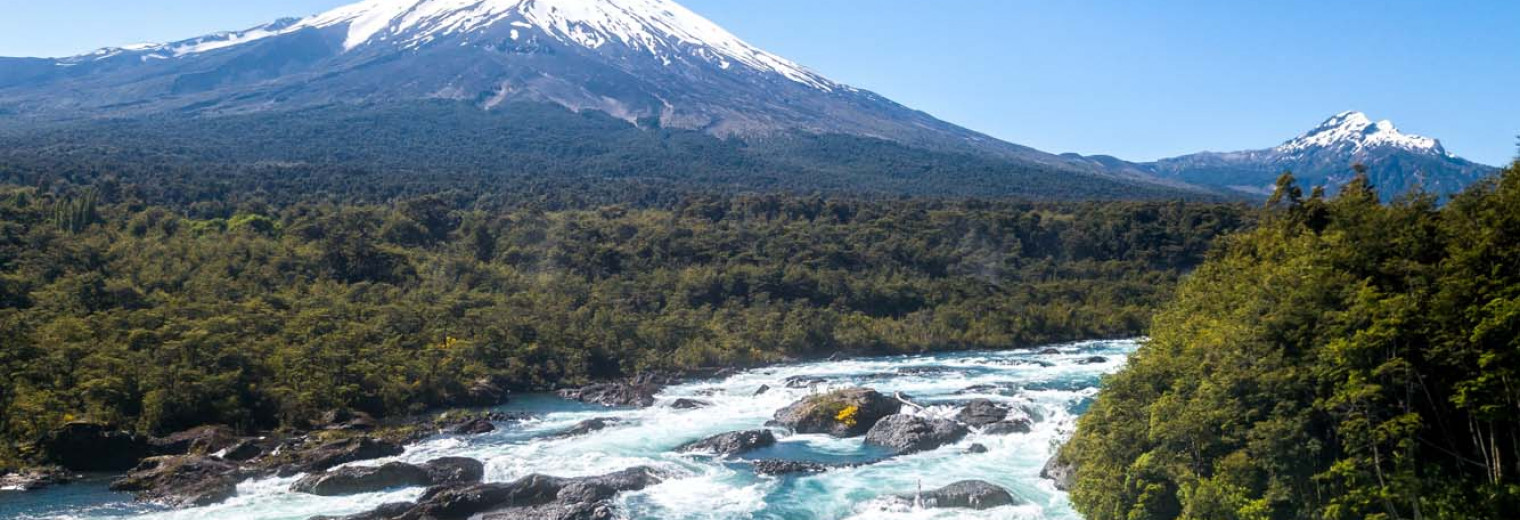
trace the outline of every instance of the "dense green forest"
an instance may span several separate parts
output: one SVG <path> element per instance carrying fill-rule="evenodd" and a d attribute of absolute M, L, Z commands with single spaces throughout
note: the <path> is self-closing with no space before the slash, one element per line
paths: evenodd
<path fill-rule="evenodd" d="M 517 103 L 486 112 L 471 104 L 439 101 L 314 108 L 293 113 L 277 112 L 200 118 L 177 115 L 129 119 L 108 119 L 49 124 L 0 118 L 0 180 L 30 185 L 29 179 L 63 174 L 85 176 L 107 172 L 140 180 L 197 177 L 196 190 L 249 195 L 251 188 L 325 190 L 344 202 L 371 194 L 569 183 L 593 184 L 632 179 L 644 186 L 675 186 L 727 192 L 772 191 L 887 196 L 1015 197 L 1046 200 L 1220 199 L 1216 195 L 986 155 L 920 148 L 884 140 L 840 135 L 787 134 L 761 139 L 721 139 L 699 131 L 655 128 L 652 120 L 637 126 L 595 111 L 578 113 L 545 104 Z"/>
<path fill-rule="evenodd" d="M 267 188 L 243 176 L 180 182 L 174 170 L 133 172 L 125 181 L 87 164 L 0 188 L 0 434 L 0 459 L 35 458 L 30 442 L 67 420 L 91 420 L 157 434 L 213 422 L 251 429 L 302 425 L 331 409 L 350 408 L 388 416 L 461 403 L 473 383 L 484 379 L 514 390 L 542 389 L 660 369 L 725 367 L 816 355 L 1018 347 L 1069 339 L 1139 335 L 1184 272 L 1199 264 L 1214 238 L 1249 224 L 1250 212 L 1240 206 L 1175 202 L 1051 203 L 921 200 L 845 200 L 811 196 L 698 194 L 612 183 L 582 193 L 573 186 L 458 190 L 377 200 L 411 192 L 362 192 L 375 203 L 331 203 L 331 184 L 300 197 L 295 186 Z"/>
<path fill-rule="evenodd" d="M 1289 175 L 1281 179 L 1269 213 L 1255 230 L 1225 238 L 1154 321 L 1151 340 L 1131 360 L 1128 369 L 1111 378 L 1060 457 L 1078 469 L 1072 501 L 1089 519 L 1322 519 L 1520 518 L 1520 303 L 1520 166 L 1519 162 L 1494 179 L 1475 186 L 1441 207 L 1431 196 L 1411 195 L 1382 206 L 1363 175 L 1329 201 L 1319 189 L 1305 197 Z"/>

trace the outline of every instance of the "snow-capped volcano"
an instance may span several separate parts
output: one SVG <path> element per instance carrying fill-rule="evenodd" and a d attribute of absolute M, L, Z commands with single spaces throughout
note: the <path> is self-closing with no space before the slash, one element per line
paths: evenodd
<path fill-rule="evenodd" d="M 1273 149 L 1281 154 L 1295 154 L 1330 148 L 1346 153 L 1355 154 L 1378 148 L 1394 148 L 1408 152 L 1441 155 L 1448 155 L 1437 139 L 1401 133 L 1391 121 L 1385 120 L 1374 122 L 1361 112 L 1347 111 L 1333 116 L 1309 132 Z"/>
<path fill-rule="evenodd" d="M 308 29 L 338 28 L 345 32 L 342 49 L 346 52 L 371 45 L 411 48 L 436 43 L 449 37 L 463 35 L 462 46 L 471 44 L 470 35 L 498 25 L 509 25 L 508 35 L 515 41 L 541 36 L 594 49 L 613 44 L 648 53 L 666 63 L 684 58 L 707 61 L 725 69 L 740 65 L 758 71 L 773 73 L 819 89 L 830 90 L 836 87 L 832 82 L 792 62 L 748 44 L 721 27 L 670 0 L 367 0 L 301 19 L 288 19 L 242 31 L 220 33 L 170 44 L 141 44 L 105 49 L 73 58 L 74 62 L 113 56 L 127 51 L 159 58 L 178 58 L 246 44 Z"/>
<path fill-rule="evenodd" d="M 1402 194 L 1417 186 L 1428 191 L 1445 194 L 1458 191 L 1494 169 L 1467 161 L 1447 152 L 1437 139 L 1402 133 L 1390 120 L 1374 121 L 1359 111 L 1346 111 L 1333 116 L 1309 131 L 1274 148 L 1224 153 L 1207 152 L 1162 160 L 1136 166 L 1157 176 L 1203 186 L 1212 186 L 1259 194 L 1269 193 L 1275 179 L 1283 172 L 1290 171 L 1306 185 L 1324 185 L 1333 190 L 1351 179 L 1353 163 L 1368 166 L 1372 181 L 1386 200 Z"/>

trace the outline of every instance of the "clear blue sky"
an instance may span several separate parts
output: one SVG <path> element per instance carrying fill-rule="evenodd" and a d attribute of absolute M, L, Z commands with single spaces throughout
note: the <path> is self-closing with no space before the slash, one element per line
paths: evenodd
<path fill-rule="evenodd" d="M 1514 158 L 1520 126 L 1520 0 L 1277 0 L 1258 2 L 1203 0 L 684 0 L 684 4 L 755 44 L 799 62 L 837 80 L 874 91 L 957 124 L 1051 152 L 1106 153 L 1137 161 L 1200 151 L 1267 147 L 1299 134 L 1330 115 L 1343 110 L 1362 110 L 1375 119 L 1393 119 L 1403 131 L 1440 138 L 1450 151 L 1484 163 L 1503 164 Z M 53 56 L 77 54 L 103 46 L 178 39 L 220 30 L 243 28 L 284 16 L 311 14 L 349 2 L 342 0 L 53 0 L 0 0 L 0 56 Z"/>

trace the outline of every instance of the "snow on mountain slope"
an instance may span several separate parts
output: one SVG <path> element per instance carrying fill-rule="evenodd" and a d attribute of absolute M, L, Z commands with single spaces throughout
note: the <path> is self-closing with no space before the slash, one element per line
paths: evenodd
<path fill-rule="evenodd" d="M 105 49 L 67 60 L 71 61 L 96 60 L 128 52 L 141 52 L 146 56 L 181 57 L 232 47 L 310 28 L 347 27 L 344 48 L 348 52 L 367 45 L 386 44 L 411 48 L 435 42 L 442 37 L 468 33 L 506 22 L 523 29 L 537 29 L 560 41 L 595 49 L 611 43 L 646 52 L 668 63 L 671 55 L 682 54 L 705 59 L 726 70 L 736 64 L 775 74 L 827 92 L 840 86 L 790 61 L 750 45 L 714 23 L 671 0 L 366 0 L 302 19 L 288 19 L 242 31 L 224 32 L 170 44 L 144 44 Z"/>
<path fill-rule="evenodd" d="M 1370 148 L 1391 147 L 1414 153 L 1426 153 L 1440 155 L 1449 155 L 1436 139 L 1401 133 L 1391 121 L 1385 120 L 1374 123 L 1362 112 L 1348 111 L 1333 116 L 1313 130 L 1274 149 L 1277 153 L 1294 154 L 1324 148 L 1349 148 L 1348 153 L 1358 153 Z"/>

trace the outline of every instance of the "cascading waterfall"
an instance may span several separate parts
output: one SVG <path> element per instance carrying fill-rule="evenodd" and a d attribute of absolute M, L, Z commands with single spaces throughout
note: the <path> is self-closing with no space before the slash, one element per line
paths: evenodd
<path fill-rule="evenodd" d="M 811 362 L 753 369 L 719 380 L 697 381 L 667 388 L 654 408 L 606 409 L 543 395 L 520 396 L 503 410 L 532 412 L 537 418 L 476 437 L 440 436 L 411 446 L 399 457 L 355 463 L 374 466 L 393 460 L 418 463 L 444 456 L 472 457 L 485 462 L 488 482 L 506 482 L 534 473 L 568 477 L 600 475 L 636 466 L 654 466 L 671 475 L 664 483 L 619 497 L 616 504 L 623 517 L 633 520 L 764 519 L 1077 519 L 1064 494 L 1039 477 L 1040 468 L 1074 427 L 1074 421 L 1096 393 L 1099 378 L 1120 368 L 1138 344 L 1136 340 L 1081 342 L 1054 347 L 1060 353 L 1042 353 L 1045 349 L 999 352 L 975 352 Z M 725 432 L 761 428 L 779 409 L 811 393 L 852 386 L 866 386 L 888 394 L 900 391 L 925 407 L 903 412 L 953 418 L 967 399 L 987 398 L 1029 413 L 1035 421 L 1030 433 L 995 436 L 974 433 L 960 442 L 931 451 L 895 457 L 858 439 L 837 439 L 822 435 L 781 435 L 778 445 L 729 459 L 672 452 L 680 444 Z M 288 491 L 298 477 L 250 480 L 239 485 L 237 497 L 216 506 L 168 511 L 149 505 L 122 503 L 131 497 L 106 491 L 103 479 L 36 492 L 0 494 L 0 517 L 98 519 L 102 518 L 304 520 L 312 516 L 358 513 L 388 502 L 412 501 L 423 492 L 418 488 L 342 497 L 317 497 Z M 968 478 L 984 480 L 1008 489 L 1024 503 L 983 511 L 923 508 L 890 496 L 911 496 Z M 778 459 L 832 463 L 869 463 L 816 474 L 773 477 L 756 475 L 745 460 Z M 572 438 L 553 438 L 554 434 L 590 418 L 616 418 L 619 422 L 604 430 Z M 713 406 L 680 411 L 663 405 L 678 398 L 701 399 Z M 972 443 L 987 447 L 985 453 L 966 453 Z"/>

